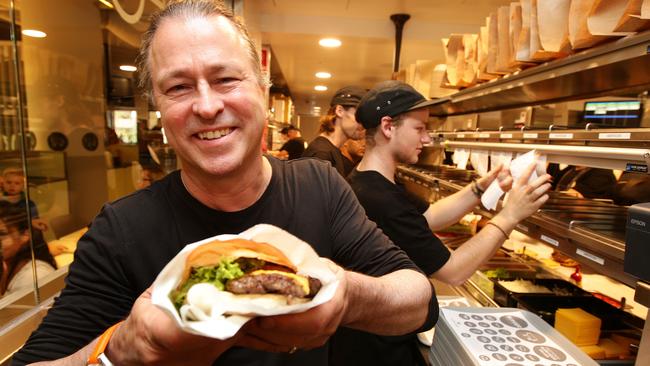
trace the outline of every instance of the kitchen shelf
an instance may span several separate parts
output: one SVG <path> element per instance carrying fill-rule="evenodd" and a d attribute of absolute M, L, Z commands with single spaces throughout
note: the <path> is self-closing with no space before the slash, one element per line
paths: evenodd
<path fill-rule="evenodd" d="M 483 112 L 587 98 L 610 95 L 615 92 L 638 93 L 646 90 L 650 84 L 650 56 L 648 52 L 650 45 L 650 30 L 642 33 L 629 36 L 607 44 L 580 52 L 562 59 L 556 60 L 510 74 L 498 79 L 465 89 L 439 100 L 430 107 L 431 116 L 444 116 Z"/>
<path fill-rule="evenodd" d="M 615 279 L 632 287 L 636 285 L 636 278 L 625 273 L 623 269 L 625 246 L 624 240 L 619 235 L 592 229 L 588 224 L 590 220 L 563 219 L 553 212 L 545 212 L 543 205 L 542 209 L 517 225 L 517 230 L 531 237 L 546 243 L 580 263 L 593 269 L 597 272 Z M 432 201 L 454 193 L 468 184 L 470 180 L 452 182 L 436 176 L 439 172 L 412 166 L 399 166 L 397 174 L 398 178 L 403 181 L 409 190 L 418 190 L 417 186 L 421 187 L 420 192 L 428 191 Z M 595 212 L 599 209 L 608 211 L 618 210 L 620 215 L 624 214 L 625 208 L 592 200 Z M 489 211 L 477 206 L 475 211 L 487 218 L 493 217 L 498 211 Z M 449 168 L 454 171 L 461 171 Z"/>

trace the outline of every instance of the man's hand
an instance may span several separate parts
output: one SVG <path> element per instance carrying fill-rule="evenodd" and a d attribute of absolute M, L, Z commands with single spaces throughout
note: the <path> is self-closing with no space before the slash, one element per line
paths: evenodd
<path fill-rule="evenodd" d="M 151 303 L 151 287 L 136 300 L 128 319 L 115 331 L 106 351 L 107 356 L 115 365 L 210 365 L 224 352 L 235 344 L 239 338 L 240 334 L 224 341 L 192 334 L 182 331 L 170 316 Z"/>
<path fill-rule="evenodd" d="M 508 168 L 505 168 L 502 164 L 496 165 L 496 167 L 489 171 L 487 175 L 477 180 L 477 184 L 479 189 L 483 191 L 487 190 L 490 185 L 496 179 L 498 180 L 500 188 L 505 192 L 510 191 L 513 181 Z"/>
<path fill-rule="evenodd" d="M 236 345 L 271 352 L 285 352 L 292 353 L 299 349 L 310 349 L 323 346 L 339 326 L 346 311 L 347 305 L 347 284 L 344 270 L 332 262 L 328 260 L 331 269 L 336 273 L 339 283 L 336 293 L 330 301 L 301 313 L 256 318 L 252 320 L 243 327 L 244 334 Z"/>
<path fill-rule="evenodd" d="M 517 223 L 533 214 L 547 201 L 549 197 L 546 193 L 551 187 L 550 181 L 551 176 L 547 174 L 541 176 L 532 182 L 528 183 L 529 179 L 536 167 L 536 162 L 529 166 L 518 180 L 514 183 L 502 210 L 497 216 L 502 220 L 506 220 L 503 224 L 507 227 L 516 225 Z"/>
<path fill-rule="evenodd" d="M 37 229 L 41 231 L 47 231 L 48 229 L 48 227 L 47 222 L 39 218 L 33 218 L 32 221 L 32 226 Z"/>

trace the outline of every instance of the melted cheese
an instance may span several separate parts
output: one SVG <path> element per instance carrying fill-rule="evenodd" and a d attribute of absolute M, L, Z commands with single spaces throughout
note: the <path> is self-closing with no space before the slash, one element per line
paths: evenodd
<path fill-rule="evenodd" d="M 273 274 L 279 274 L 294 279 L 295 282 L 303 288 L 305 294 L 310 294 L 309 282 L 307 278 L 293 273 L 283 271 L 273 270 L 257 270 L 250 273 L 250 275 Z"/>

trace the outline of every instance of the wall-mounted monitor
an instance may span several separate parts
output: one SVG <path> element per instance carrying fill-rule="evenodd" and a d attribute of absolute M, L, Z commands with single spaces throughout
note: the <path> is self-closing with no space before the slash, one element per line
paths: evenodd
<path fill-rule="evenodd" d="M 585 103 L 583 118 L 583 123 L 589 123 L 596 124 L 600 127 L 617 127 L 626 128 L 639 127 L 641 121 L 643 110 L 642 102 L 638 100 L 622 100 L 620 101 L 589 101 Z"/>

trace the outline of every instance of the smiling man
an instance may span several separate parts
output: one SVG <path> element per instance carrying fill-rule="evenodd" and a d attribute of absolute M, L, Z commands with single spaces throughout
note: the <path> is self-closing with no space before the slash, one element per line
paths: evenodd
<path fill-rule="evenodd" d="M 357 107 L 356 118 L 366 129 L 366 151 L 360 163 L 347 178 L 369 218 L 376 223 L 391 240 L 405 251 L 426 275 L 452 285 L 460 285 L 475 272 L 480 265 L 492 256 L 518 222 L 535 212 L 549 197 L 544 193 L 551 187 L 547 182 L 550 176 L 543 176 L 528 185 L 528 180 L 534 164 L 523 177 L 512 185 L 508 202 L 483 230 L 451 253 L 432 232 L 453 224 L 479 204 L 481 194 L 497 176 L 501 170 L 498 166 L 487 175 L 456 193 L 432 204 L 407 194 L 403 186 L 394 180 L 398 164 L 415 164 L 424 146 L 431 142 L 426 125 L 429 115 L 428 106 L 432 103 L 409 85 L 398 81 L 387 81 L 378 84 L 366 94 Z M 331 350 L 333 365 L 424 365 L 425 361 L 419 351 L 415 334 L 396 337 L 380 337 L 361 330 L 341 328 L 332 339 Z M 512 179 L 505 170 L 501 186 L 505 191 L 511 186 Z"/>
<path fill-rule="evenodd" d="M 163 126 L 183 168 L 131 195 L 105 205 L 86 234 L 79 241 L 64 289 L 42 323 L 12 360 L 13 366 L 48 360 L 42 364 L 65 365 L 328 365 L 328 338 L 340 325 L 380 334 L 398 335 L 433 326 L 438 314 L 433 288 L 416 266 L 367 219 L 348 185 L 332 167 L 315 160 L 303 159 L 287 162 L 262 156 L 260 147 L 265 115 L 264 91 L 267 85 L 261 75 L 257 53 L 241 22 L 215 0 L 174 1 L 152 18 L 149 30 L 145 33 L 139 60 L 141 81 L 160 111 Z M 223 341 L 182 332 L 168 315 L 151 303 L 151 284 L 163 267 L 187 244 L 215 235 L 239 233 L 260 222 L 275 225 L 308 242 L 321 257 L 326 257 L 346 268 L 331 265 L 341 281 L 331 301 L 302 313 L 252 319 L 235 336 Z"/>

